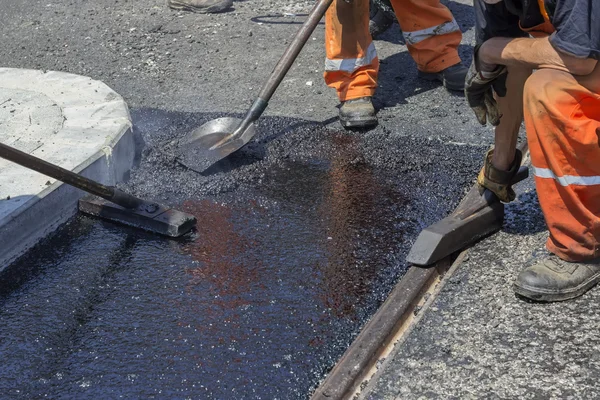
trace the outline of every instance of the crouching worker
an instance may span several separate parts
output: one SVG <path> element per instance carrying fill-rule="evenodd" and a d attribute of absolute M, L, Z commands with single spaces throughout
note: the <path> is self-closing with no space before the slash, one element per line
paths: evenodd
<path fill-rule="evenodd" d="M 552 256 L 523 270 L 515 281 L 514 290 L 519 295 L 539 301 L 557 301 L 570 299 L 582 295 L 600 280 L 600 66 L 597 61 L 600 56 L 600 2 L 596 0 L 475 0 L 476 22 L 476 44 L 473 62 L 467 76 L 465 94 L 480 123 L 495 125 L 495 148 L 487 154 L 478 181 L 480 185 L 493 191 L 505 202 L 513 201 L 515 195 L 510 186 L 511 179 L 518 169 L 522 156 L 515 151 L 519 128 L 524 118 L 538 197 L 549 231 L 549 238 L 546 245 Z"/>

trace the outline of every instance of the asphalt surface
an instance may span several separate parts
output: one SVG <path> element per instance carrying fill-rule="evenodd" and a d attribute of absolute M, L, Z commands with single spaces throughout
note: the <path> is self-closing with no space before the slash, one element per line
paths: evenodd
<path fill-rule="evenodd" d="M 432 399 L 504 399 L 509 398 L 532 399 L 598 399 L 599 388 L 600 360 L 597 349 L 600 345 L 600 336 L 597 327 L 600 322 L 598 307 L 600 293 L 596 288 L 576 300 L 553 304 L 528 302 L 516 297 L 512 289 L 513 281 L 523 268 L 547 256 L 544 246 L 547 234 L 532 183 L 519 184 L 517 201 L 507 206 L 507 218 L 503 231 L 479 243 L 470 250 L 468 258 L 450 279 L 419 324 L 403 343 L 387 359 L 362 395 L 362 399 L 395 399 L 399 398 Z"/>
<path fill-rule="evenodd" d="M 13 265 L 0 279 L 0 350 L 4 360 L 0 372 L 0 390 L 15 398 L 266 398 L 305 399 L 337 361 L 407 268 L 403 258 L 420 229 L 447 214 L 460 198 L 454 195 L 469 187 L 483 148 L 449 145 L 406 138 L 380 139 L 374 149 L 346 133 L 311 126 L 295 129 L 264 145 L 267 157 L 258 161 L 243 153 L 234 158 L 230 170 L 199 178 L 157 152 L 146 154 L 127 187 L 139 193 L 159 195 L 160 200 L 198 216 L 197 232 L 175 241 L 86 217 L 75 218 Z M 298 121 L 266 119 L 261 126 L 278 133 Z M 419 154 L 406 151 L 419 145 Z"/>
<path fill-rule="evenodd" d="M 2 305 L 3 349 L 13 355 L 1 370 L 14 397 L 49 396 L 75 397 L 114 394 L 158 396 L 166 389 L 173 396 L 237 397 L 242 389 L 248 398 L 301 398 L 319 382 L 404 270 L 403 253 L 419 229 L 451 210 L 475 178 L 485 148 L 492 142 L 491 129 L 479 126 L 459 95 L 451 95 L 434 83 L 421 81 L 395 26 L 376 43 L 382 65 L 376 102 L 381 125 L 369 132 L 343 133 L 337 124 L 337 97 L 322 81 L 324 26 L 320 25 L 270 103 L 259 125 L 260 133 L 248 147 L 203 176 L 185 170 L 172 159 L 177 139 L 212 117 L 244 113 L 312 4 L 305 2 L 259 0 L 234 3 L 235 10 L 214 16 L 169 11 L 162 1 L 111 0 L 57 2 L 0 0 L 0 52 L 3 66 L 55 70 L 82 74 L 106 82 L 129 103 L 142 150 L 126 190 L 207 216 L 222 208 L 239 234 L 234 238 L 245 265 L 272 260 L 253 269 L 261 276 L 284 276 L 273 284 L 273 310 L 288 311 L 288 325 L 260 308 L 247 314 L 253 321 L 274 327 L 273 334 L 246 343 L 256 356 L 244 369 L 230 368 L 235 358 L 216 343 L 217 353 L 184 344 L 195 336 L 172 329 L 152 337 L 164 324 L 190 320 L 199 327 L 204 305 L 214 306 L 201 291 L 177 291 L 155 284 L 168 277 L 209 291 L 218 289 L 233 299 L 242 283 L 225 267 L 212 275 L 203 269 L 212 260 L 200 243 L 216 231 L 208 254 L 217 254 L 228 231 L 219 220 L 209 220 L 189 242 L 165 242 L 82 218 L 72 222 L 42 245 L 41 258 L 26 258 L 3 292 Z M 372 398 L 594 397 L 598 364 L 594 351 L 598 342 L 594 292 L 575 302 L 553 305 L 528 304 L 513 297 L 510 284 L 522 266 L 543 255 L 544 225 L 531 186 L 510 209 L 505 231 L 478 244 L 419 326 L 386 362 L 365 393 Z M 160 296 L 147 296 L 141 304 L 154 312 L 138 321 L 141 340 L 114 332 L 130 332 L 120 325 L 146 310 L 123 299 L 136 293 L 169 296 L 183 304 L 180 314 L 164 311 Z M 468 1 L 447 1 L 465 35 L 460 53 L 468 63 L 474 18 Z M 323 296 L 311 297 L 293 281 L 313 275 L 306 287 L 323 281 L 320 272 L 328 270 L 334 281 L 320 286 Z M 130 362 L 127 337 L 139 346 L 153 344 L 158 359 L 140 351 L 140 363 Z M 315 331 L 296 329 L 297 335 L 285 336 L 286 328 L 324 313 Z M 290 309 L 308 303 L 300 317 L 276 304 L 294 287 Z M 355 280 L 347 269 L 370 264 L 368 278 Z M 233 371 L 256 374 L 253 383 L 232 381 Z M 54 285 L 80 269 L 84 277 L 64 287 Z M 193 360 L 205 357 L 208 365 L 227 365 L 207 370 L 191 368 Z M 274 261 L 266 250 L 274 242 L 287 256 Z M 280 239 L 297 229 L 299 248 Z M 30 303 L 40 306 L 41 312 L 22 315 Z M 34 356 L 35 369 L 16 352 Z M 311 269 L 287 273 L 289 264 Z M 146 283 L 144 264 L 153 266 Z M 208 329 L 202 338 L 221 337 Z M 216 311 L 214 323 L 227 327 Z M 92 368 L 101 355 L 114 354 Z M 92 251 L 97 240 L 108 246 Z M 48 323 L 35 325 L 47 312 Z M 273 379 L 273 368 L 286 372 Z M 103 316 L 116 323 L 102 326 Z M 107 290 L 106 281 L 120 288 Z M 335 314 L 337 304 L 347 313 Z M 293 352 L 281 344 L 293 343 Z M 308 254 L 317 247 L 323 254 Z M 328 227 L 337 233 L 325 236 Z"/>
<path fill-rule="evenodd" d="M 17 2 L 2 0 L 0 11 L 2 41 L 0 45 L 3 66 L 20 68 L 51 69 L 85 75 L 104 82 L 121 94 L 133 110 L 153 109 L 170 112 L 189 113 L 243 113 L 251 104 L 259 90 L 312 5 L 309 1 L 270 0 L 236 1 L 232 11 L 221 14 L 204 15 L 168 10 L 163 0 L 110 0 L 57 2 L 26 0 Z M 380 110 L 381 127 L 371 133 L 376 137 L 382 133 L 436 138 L 488 145 L 491 137 L 489 128 L 481 128 L 465 110 L 463 97 L 449 95 L 436 84 L 418 79 L 415 65 L 402 43 L 402 38 L 396 25 L 376 42 L 382 66 L 375 103 Z M 277 115 L 321 122 L 337 117 L 337 95 L 324 84 L 322 77 L 324 62 L 324 28 L 320 24 L 271 101 L 265 115 Z M 466 61 L 470 60 L 473 18 L 469 1 L 447 2 L 465 35 L 459 51 Z"/>
<path fill-rule="evenodd" d="M 84 218 L 76 218 L 16 263 L 3 279 L 1 308 L 4 366 L 0 371 L 3 391 L 13 397 L 97 398 L 102 397 L 304 398 L 321 381 L 406 269 L 404 256 L 420 229 L 450 212 L 473 181 L 490 131 L 476 126 L 461 96 L 451 95 L 434 83 L 416 80 L 416 68 L 401 43 L 397 26 L 381 44 L 382 65 L 381 89 L 376 101 L 383 124 L 372 132 L 344 132 L 337 123 L 336 96 L 322 83 L 323 25 L 318 29 L 258 123 L 259 134 L 247 147 L 203 175 L 187 170 L 174 161 L 177 140 L 197 126 L 217 116 L 243 114 L 310 7 L 311 3 L 235 2 L 235 11 L 217 15 L 199 15 L 169 11 L 162 3 L 139 0 L 56 3 L 26 1 L 0 7 L 2 41 L 0 48 L 6 66 L 67 71 L 100 79 L 117 91 L 129 103 L 139 143 L 138 165 L 123 188 L 137 195 L 176 206 L 198 215 L 198 232 L 180 242 L 157 239 L 150 235 Z M 465 5 L 451 3 L 465 19 L 465 28 L 470 25 Z"/>

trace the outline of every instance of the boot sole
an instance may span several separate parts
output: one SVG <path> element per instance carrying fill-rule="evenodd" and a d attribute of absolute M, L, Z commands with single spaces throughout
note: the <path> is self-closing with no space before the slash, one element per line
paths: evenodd
<path fill-rule="evenodd" d="M 581 296 L 597 284 L 600 280 L 600 273 L 597 273 L 586 281 L 574 288 L 558 292 L 552 291 L 546 291 L 524 285 L 514 284 L 513 287 L 514 292 L 518 295 L 535 301 L 546 302 L 553 302 L 569 300 Z"/>
<path fill-rule="evenodd" d="M 344 120 L 340 118 L 339 120 L 342 127 L 347 128 L 368 128 L 376 126 L 378 122 L 377 118 L 356 119 L 348 120 Z"/>
<path fill-rule="evenodd" d="M 441 74 L 435 73 L 430 73 L 418 71 L 418 77 L 430 81 L 438 81 L 442 83 L 444 87 L 448 90 L 457 91 L 464 91 L 464 81 L 462 84 L 452 83 L 445 80 Z"/>
<path fill-rule="evenodd" d="M 225 0 L 218 3 L 208 7 L 204 8 L 193 7 L 188 5 L 179 3 L 172 1 L 168 3 L 169 8 L 176 10 L 190 11 L 197 13 L 216 13 L 224 11 L 233 6 L 233 0 Z"/>

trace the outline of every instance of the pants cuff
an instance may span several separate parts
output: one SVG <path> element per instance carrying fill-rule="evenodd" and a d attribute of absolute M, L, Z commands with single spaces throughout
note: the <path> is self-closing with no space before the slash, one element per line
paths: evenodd
<path fill-rule="evenodd" d="M 354 88 L 344 92 L 338 92 L 338 97 L 341 102 L 363 97 L 370 97 L 374 96 L 376 89 L 374 88 Z"/>
<path fill-rule="evenodd" d="M 453 51 L 441 57 L 437 60 L 426 65 L 418 65 L 418 70 L 423 72 L 430 73 L 436 73 L 441 71 L 445 69 L 458 64 L 462 62 L 457 52 Z"/>

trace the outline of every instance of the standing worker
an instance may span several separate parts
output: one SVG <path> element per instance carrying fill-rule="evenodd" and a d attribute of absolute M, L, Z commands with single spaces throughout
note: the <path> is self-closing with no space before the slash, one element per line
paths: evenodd
<path fill-rule="evenodd" d="M 364 128 L 377 125 L 377 120 L 371 98 L 376 91 L 379 63 L 369 30 L 369 0 L 334 0 L 327 12 L 325 25 L 326 57 L 324 78 L 327 85 L 336 89 L 341 105 L 339 112 L 340 123 L 345 127 Z M 417 65 L 419 77 L 431 80 L 440 80 L 448 90 L 463 90 L 467 68 L 462 65 L 457 49 L 462 37 L 460 29 L 449 10 L 437 0 L 392 0 L 392 4 L 405 38 L 408 50 Z"/>
<path fill-rule="evenodd" d="M 521 153 L 515 151 L 519 128 L 524 118 L 539 202 L 549 230 L 546 246 L 551 254 L 548 258 L 523 270 L 516 279 L 514 290 L 519 295 L 539 301 L 558 301 L 573 298 L 583 294 L 600 280 L 600 66 L 597 61 L 600 57 L 600 2 L 596 0 L 475 0 L 477 42 L 465 89 L 466 98 L 481 124 L 488 122 L 495 126 L 495 148 L 486 155 L 478 183 L 496 193 L 503 202 L 513 201 L 515 195 L 509 184 L 521 161 Z"/>

